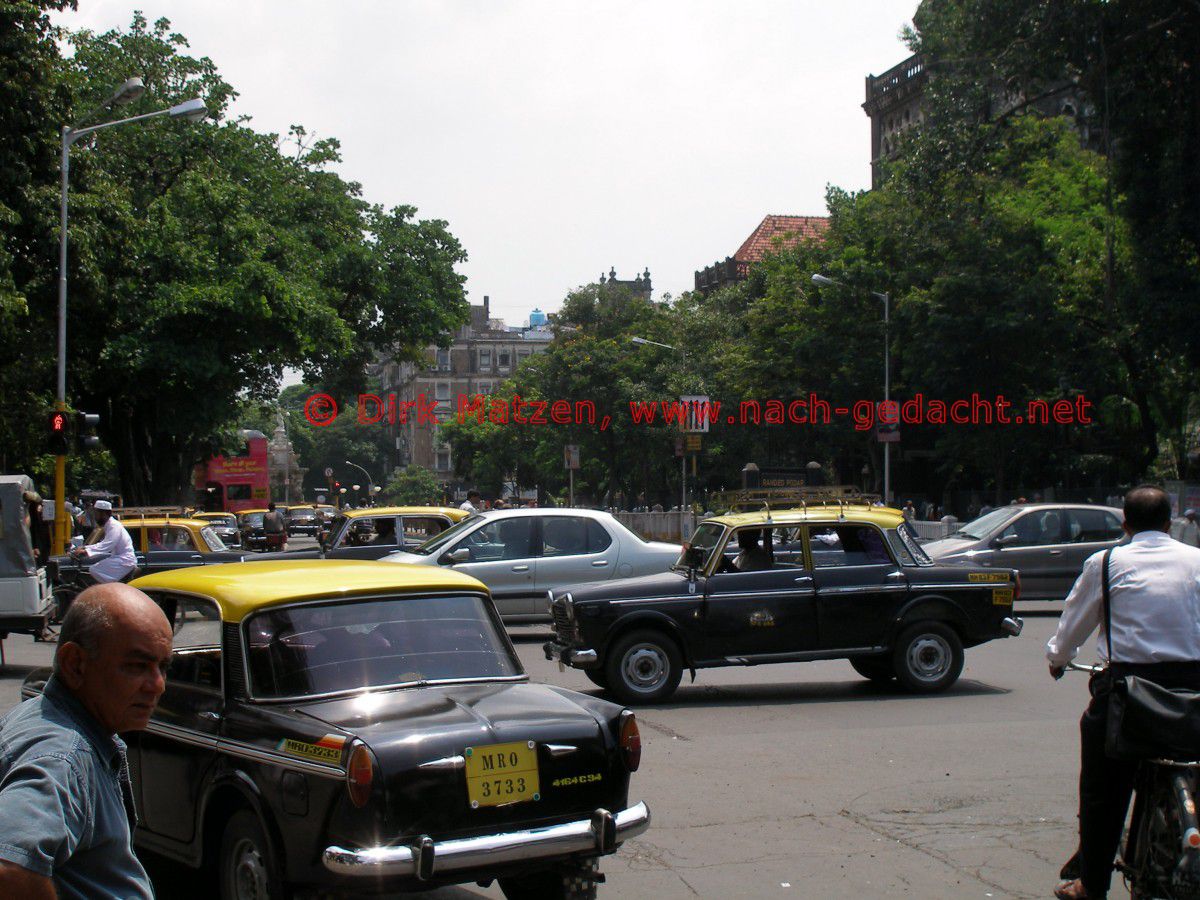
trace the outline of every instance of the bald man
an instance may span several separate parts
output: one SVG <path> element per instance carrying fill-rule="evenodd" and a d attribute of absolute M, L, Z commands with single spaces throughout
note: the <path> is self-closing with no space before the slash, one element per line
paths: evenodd
<path fill-rule="evenodd" d="M 45 898 L 153 898 L 150 879 L 132 849 L 132 828 L 135 818 L 124 743 L 117 734 L 145 728 L 165 687 L 164 676 L 171 654 L 172 629 L 165 614 L 146 594 L 126 584 L 110 583 L 90 587 L 78 595 L 63 621 L 52 674 L 41 696 L 22 703 L 0 720 L 0 897 Z"/>

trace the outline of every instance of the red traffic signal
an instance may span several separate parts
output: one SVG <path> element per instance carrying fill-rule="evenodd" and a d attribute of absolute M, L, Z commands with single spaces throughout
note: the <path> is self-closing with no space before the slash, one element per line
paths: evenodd
<path fill-rule="evenodd" d="M 55 410 L 49 414 L 49 450 L 56 455 L 66 455 L 69 448 L 70 419 L 65 411 Z"/>

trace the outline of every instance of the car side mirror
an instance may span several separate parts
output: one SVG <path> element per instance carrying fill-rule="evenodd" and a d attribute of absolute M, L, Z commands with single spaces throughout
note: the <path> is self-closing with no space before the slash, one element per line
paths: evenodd
<path fill-rule="evenodd" d="M 683 560 L 685 566 L 688 570 L 690 576 L 694 577 L 694 572 L 703 566 L 704 558 L 704 553 L 702 549 L 694 546 L 690 546 L 684 551 Z"/>
<path fill-rule="evenodd" d="M 468 561 L 470 558 L 470 549 L 465 547 L 461 547 L 446 553 L 442 556 L 440 561 L 445 564 L 453 565 L 454 564 Z"/>
<path fill-rule="evenodd" d="M 1019 542 L 1020 539 L 1018 535 L 1014 534 L 1008 534 L 995 538 L 991 543 L 994 548 L 1001 548 L 1014 545 Z"/>

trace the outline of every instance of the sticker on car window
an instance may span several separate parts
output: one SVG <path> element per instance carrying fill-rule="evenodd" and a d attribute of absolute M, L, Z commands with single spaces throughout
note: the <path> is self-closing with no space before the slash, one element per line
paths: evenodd
<path fill-rule="evenodd" d="M 968 581 L 972 583 L 1007 583 L 1010 576 L 1006 573 L 968 573 Z"/>
<path fill-rule="evenodd" d="M 315 743 L 309 743 L 293 739 L 284 739 L 279 742 L 277 749 L 284 752 L 319 762 L 336 763 L 340 762 L 342 753 L 346 740 L 345 736 L 327 734 Z"/>

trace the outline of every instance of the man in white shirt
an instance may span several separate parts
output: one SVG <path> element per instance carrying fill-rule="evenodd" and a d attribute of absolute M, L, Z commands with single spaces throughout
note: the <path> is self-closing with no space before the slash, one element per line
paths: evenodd
<path fill-rule="evenodd" d="M 1200 526 L 1196 522 L 1197 515 L 1194 509 L 1188 508 L 1184 513 L 1183 517 L 1172 524 L 1171 536 L 1183 543 L 1195 547 L 1200 546 Z"/>
<path fill-rule="evenodd" d="M 479 511 L 476 503 L 482 500 L 480 492 L 476 490 L 468 490 L 467 500 L 462 503 L 459 508 L 463 511 L 468 513 L 473 514 Z"/>
<path fill-rule="evenodd" d="M 101 533 L 100 539 L 92 544 L 71 551 L 71 556 L 77 559 L 99 560 L 90 565 L 88 572 L 97 583 L 120 581 L 136 568 L 136 557 L 129 533 L 120 522 L 112 517 L 112 504 L 105 500 L 99 500 L 94 503 L 93 513 L 97 527 Z"/>
<path fill-rule="evenodd" d="M 1200 690 L 1200 549 L 1173 540 L 1168 533 L 1171 523 L 1169 498 L 1162 489 L 1144 484 L 1127 493 L 1124 503 L 1124 530 L 1130 537 L 1129 543 L 1090 556 L 1068 597 L 1056 632 L 1046 645 L 1051 675 L 1057 680 L 1089 635 L 1099 627 L 1097 653 L 1116 677 L 1136 675 L 1168 687 Z M 1081 742 L 1079 878 L 1056 888 L 1055 897 L 1077 900 L 1106 897 L 1133 784 L 1136 763 L 1107 757 L 1104 748 L 1109 694 L 1098 689 L 1080 721 Z M 1109 660 L 1103 608 L 1103 560 L 1110 551 L 1108 574 L 1112 656 Z"/>

